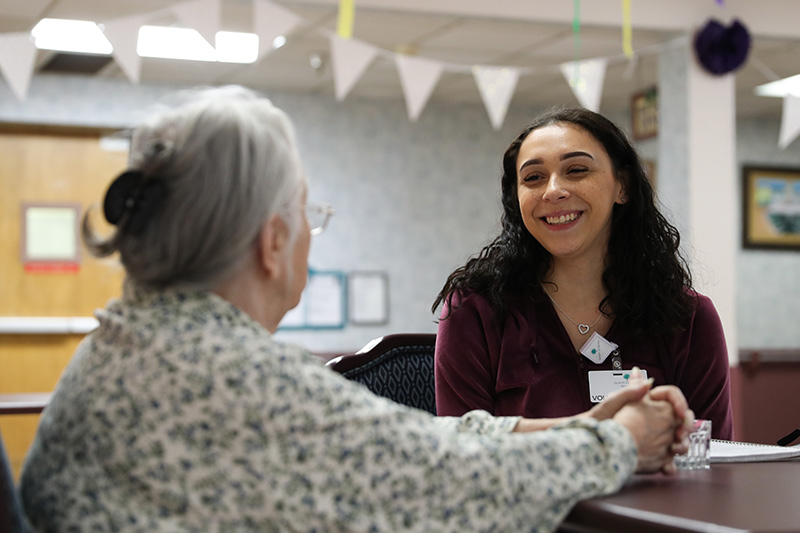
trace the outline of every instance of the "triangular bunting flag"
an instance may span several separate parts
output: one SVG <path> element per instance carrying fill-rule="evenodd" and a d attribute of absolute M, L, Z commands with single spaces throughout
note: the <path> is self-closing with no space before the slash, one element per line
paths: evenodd
<path fill-rule="evenodd" d="M 183 25 L 196 30 L 214 47 L 216 34 L 220 28 L 221 7 L 220 0 L 192 0 L 174 5 L 172 9 Z"/>
<path fill-rule="evenodd" d="M 519 69 L 510 67 L 499 67 L 473 66 L 473 73 L 482 99 L 489 115 L 493 127 L 496 131 L 501 128 L 520 75 Z"/>
<path fill-rule="evenodd" d="M 783 98 L 783 107 L 780 131 L 779 148 L 784 149 L 790 145 L 800 133 L 800 97 L 788 94 Z"/>
<path fill-rule="evenodd" d="M 113 47 L 112 55 L 123 72 L 132 83 L 138 84 L 140 80 L 141 58 L 137 52 L 138 32 L 145 21 L 144 17 L 127 17 L 105 22 L 102 25 L 105 36 L 111 43 Z"/>
<path fill-rule="evenodd" d="M 276 37 L 289 34 L 292 31 L 304 20 L 292 12 L 271 2 L 264 0 L 254 0 L 254 30 L 259 38 L 259 52 L 258 57 L 260 58 L 269 53 L 273 48 L 273 42 Z"/>
<path fill-rule="evenodd" d="M 441 75 L 444 65 L 439 62 L 427 59 L 412 57 L 402 54 L 396 54 L 395 58 L 407 108 L 408 115 L 411 122 L 416 122 L 432 93 Z"/>
<path fill-rule="evenodd" d="M 0 71 L 17 99 L 23 102 L 26 98 L 35 65 L 37 50 L 29 32 L 0 34 Z"/>
<path fill-rule="evenodd" d="M 607 63 L 607 58 L 600 58 L 591 60 L 577 61 L 564 63 L 560 65 L 563 74 L 580 104 L 585 108 L 595 112 L 599 111 L 604 79 Z"/>
<path fill-rule="evenodd" d="M 330 38 L 332 63 L 336 98 L 339 102 L 343 100 L 363 74 L 378 52 L 376 48 L 363 42 L 352 39 L 343 39 L 333 34 Z"/>

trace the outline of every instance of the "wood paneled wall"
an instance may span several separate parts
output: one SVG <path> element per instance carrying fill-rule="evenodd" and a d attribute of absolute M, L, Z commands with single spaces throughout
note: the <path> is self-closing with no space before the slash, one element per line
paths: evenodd
<path fill-rule="evenodd" d="M 768 350 L 743 350 L 743 362 L 737 367 L 732 368 L 733 390 L 739 397 L 739 417 L 736 428 L 736 439 L 749 442 L 773 444 L 796 429 L 800 429 L 800 400 L 797 392 L 800 388 L 800 360 L 798 360 L 798 350 Z M 791 360 L 771 361 L 765 356 L 765 361 L 753 354 L 770 354 L 770 352 L 792 352 Z"/>
<path fill-rule="evenodd" d="M 56 130 L 51 128 L 37 131 L 15 127 L 0 127 L 0 260 L 0 316 L 91 316 L 94 310 L 105 305 L 109 298 L 119 295 L 123 272 L 115 258 L 98 260 L 82 249 L 80 267 L 77 273 L 27 273 L 21 260 L 20 251 L 22 203 L 79 203 L 84 211 L 92 204 L 99 205 L 110 180 L 126 167 L 127 153 L 105 150 L 101 147 L 99 131 Z M 0 393 L 15 393 L 51 391 L 82 336 L 78 335 L 0 335 Z M 38 415 L 10 415 L 0 418 L 0 428 L 16 475 L 33 436 Z"/>

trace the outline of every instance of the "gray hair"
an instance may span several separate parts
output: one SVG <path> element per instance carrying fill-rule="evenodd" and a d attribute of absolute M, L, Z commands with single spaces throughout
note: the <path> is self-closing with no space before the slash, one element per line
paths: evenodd
<path fill-rule="evenodd" d="M 288 117 L 267 99 L 239 86 L 196 91 L 189 101 L 175 108 L 157 114 L 134 130 L 129 161 L 130 169 L 140 171 L 145 180 L 163 180 L 164 194 L 140 231 L 129 231 L 123 220 L 106 240 L 97 237 L 88 220 L 88 214 L 84 217 L 83 236 L 89 250 L 96 256 L 106 256 L 118 250 L 129 279 L 155 288 L 178 285 L 211 288 L 230 274 L 244 261 L 264 222 L 276 213 L 283 217 L 290 230 L 290 244 L 294 246 L 303 214 L 300 206 L 306 182 L 297 150 L 293 128 Z"/>

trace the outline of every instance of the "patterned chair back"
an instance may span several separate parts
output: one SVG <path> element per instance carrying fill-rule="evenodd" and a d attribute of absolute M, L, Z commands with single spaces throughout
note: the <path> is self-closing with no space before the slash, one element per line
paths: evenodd
<path fill-rule="evenodd" d="M 434 379 L 434 364 L 435 334 L 395 334 L 377 338 L 369 343 L 357 353 L 337 357 L 326 363 L 329 367 L 351 380 L 364 384 L 374 393 L 402 404 L 436 414 Z"/>

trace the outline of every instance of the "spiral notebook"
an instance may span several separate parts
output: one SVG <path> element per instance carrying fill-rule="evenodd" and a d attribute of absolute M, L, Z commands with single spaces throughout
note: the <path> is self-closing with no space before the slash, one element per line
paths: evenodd
<path fill-rule="evenodd" d="M 711 464 L 720 463 L 757 462 L 793 460 L 800 460 L 800 445 L 792 446 L 782 446 L 712 439 L 710 445 L 710 460 Z"/>

